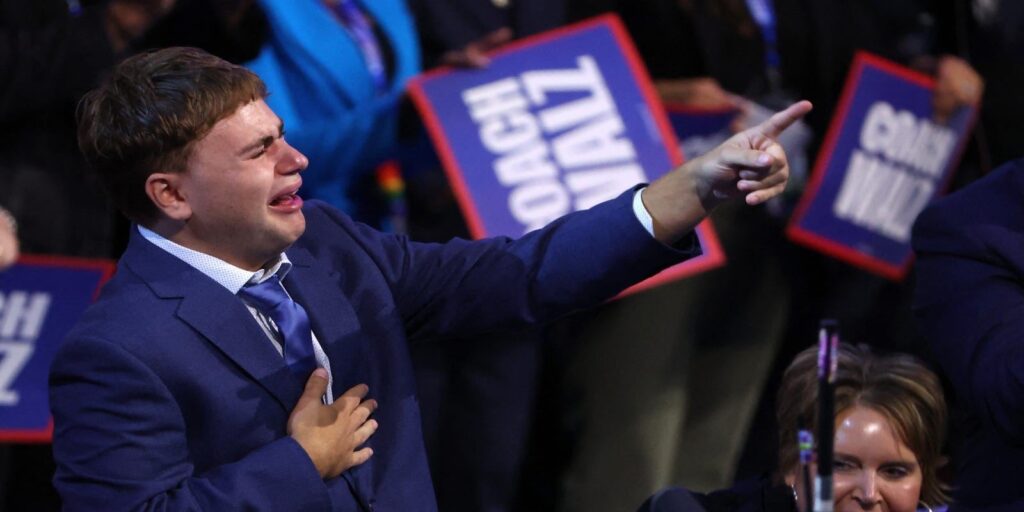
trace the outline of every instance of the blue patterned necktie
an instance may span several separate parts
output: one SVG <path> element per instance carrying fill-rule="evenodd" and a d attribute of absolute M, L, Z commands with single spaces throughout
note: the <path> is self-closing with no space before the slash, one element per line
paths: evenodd
<path fill-rule="evenodd" d="M 298 375 L 308 377 L 315 368 L 316 362 L 313 349 L 310 322 L 305 310 L 288 296 L 281 284 L 277 274 L 259 284 L 245 286 L 238 292 L 240 296 L 275 323 L 283 339 L 282 347 L 285 361 L 292 371 Z"/>

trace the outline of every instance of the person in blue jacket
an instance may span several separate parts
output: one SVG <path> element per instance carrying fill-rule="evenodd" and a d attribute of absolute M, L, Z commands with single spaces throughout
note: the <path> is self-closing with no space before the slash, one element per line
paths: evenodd
<path fill-rule="evenodd" d="M 273 92 L 265 101 L 287 123 L 290 140 L 311 159 L 302 195 L 308 199 L 320 199 L 360 219 L 367 219 L 372 187 L 360 186 L 370 182 L 374 168 L 392 155 L 398 139 L 399 106 L 407 81 L 421 70 L 419 49 L 414 23 L 402 0 L 375 0 L 371 2 L 351 0 L 260 0 L 271 30 L 267 41 L 258 56 L 247 64 Z"/>

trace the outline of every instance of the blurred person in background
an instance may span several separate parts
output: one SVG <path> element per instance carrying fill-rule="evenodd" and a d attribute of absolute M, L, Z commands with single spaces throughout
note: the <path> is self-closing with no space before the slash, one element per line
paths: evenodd
<path fill-rule="evenodd" d="M 839 344 L 834 385 L 834 430 L 833 494 L 835 510 L 841 512 L 910 512 L 933 509 L 948 502 L 946 487 L 937 475 L 945 460 L 942 453 L 947 416 L 946 406 L 938 377 L 914 357 L 898 353 L 879 355 L 864 345 Z M 797 441 L 798 425 L 802 419 L 811 428 L 818 423 L 818 346 L 800 352 L 786 370 L 778 391 L 776 418 L 778 426 L 779 457 L 775 473 L 741 483 L 732 488 L 707 494 L 691 493 L 679 488 L 661 491 L 647 500 L 638 512 L 677 512 L 703 510 L 710 512 L 808 512 L 808 490 L 805 486 Z M 813 462 L 806 468 L 811 476 L 816 475 L 817 469 Z"/>
<path fill-rule="evenodd" d="M 10 212 L 0 206 L 0 271 L 14 264 L 18 258 L 20 253 L 16 220 Z"/>
<path fill-rule="evenodd" d="M 1020 142 L 1024 136 L 1024 102 L 1020 101 L 1019 95 L 1024 86 L 1024 3 L 1007 0 L 939 0 L 935 2 L 938 13 L 940 43 L 946 51 L 969 64 L 984 81 L 979 84 L 968 76 L 954 77 L 944 83 L 940 79 L 939 88 L 949 91 L 952 96 L 969 97 L 976 96 L 982 98 L 980 115 L 962 165 L 950 188 L 955 190 L 982 176 L 994 168 L 1011 160 L 1024 157 L 1024 146 Z M 941 64 L 938 73 L 943 76 Z"/>
<path fill-rule="evenodd" d="M 954 510 L 1012 511 L 1024 509 L 1024 361 L 1024 200 L 1024 160 L 1018 159 L 1007 163 L 967 187 L 933 203 L 919 216 L 912 235 L 918 269 L 914 307 L 920 329 L 930 342 L 931 354 L 952 385 L 951 451 L 954 470 Z"/>
<path fill-rule="evenodd" d="M 106 2 L 43 0 L 30 2 L 0 1 L 0 89 L 0 124 L 7 135 L 0 144 L 0 201 L 20 221 L 23 250 L 30 253 L 48 253 L 92 257 L 116 257 L 125 235 L 115 228 L 115 214 L 95 184 L 85 177 L 74 135 L 74 112 L 78 99 L 122 58 L 144 48 L 183 44 L 202 47 L 236 61 L 254 53 L 262 39 L 263 17 L 249 0 L 113 0 Z"/>
<path fill-rule="evenodd" d="M 412 18 L 403 0 L 259 0 L 270 22 L 270 35 L 258 56 L 245 64 L 260 76 L 274 94 L 267 98 L 267 104 L 283 119 L 294 147 L 310 156 L 310 167 L 305 174 L 304 197 L 323 200 L 362 221 L 374 225 L 381 225 L 381 199 L 373 172 L 384 161 L 394 157 L 399 138 L 399 106 L 408 80 L 421 71 L 419 47 Z"/>
<path fill-rule="evenodd" d="M 557 388 L 541 386 L 542 375 L 561 346 L 554 340 L 547 340 L 542 329 L 533 328 L 470 338 L 418 344 L 410 346 L 424 424 L 424 435 L 440 510 L 456 512 L 534 510 L 552 507 L 560 466 L 547 447 L 562 432 L 548 421 L 561 407 Z M 417 25 L 424 67 L 449 66 L 468 68 L 489 66 L 487 53 L 513 40 L 557 28 L 565 22 L 563 0 L 480 1 L 476 0 L 409 0 L 409 5 Z M 410 237 L 424 241 L 445 241 L 453 237 L 469 235 L 437 156 L 428 149 L 404 158 L 402 168 L 408 187 Z M 424 148 L 429 147 L 421 124 L 408 127 Z M 544 417 L 541 429 L 534 421 Z"/>

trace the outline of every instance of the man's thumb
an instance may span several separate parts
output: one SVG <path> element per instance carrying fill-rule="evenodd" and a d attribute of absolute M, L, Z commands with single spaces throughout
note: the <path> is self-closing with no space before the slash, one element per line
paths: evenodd
<path fill-rule="evenodd" d="M 328 384 L 328 372 L 323 368 L 317 368 L 311 375 L 306 384 L 302 395 L 299 399 L 297 406 L 300 406 L 310 401 L 321 402 L 321 397 L 325 394 Z"/>

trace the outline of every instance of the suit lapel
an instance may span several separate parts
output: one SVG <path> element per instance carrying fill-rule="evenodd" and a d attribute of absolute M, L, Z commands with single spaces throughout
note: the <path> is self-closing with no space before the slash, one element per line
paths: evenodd
<path fill-rule="evenodd" d="M 284 284 L 290 295 L 305 308 L 309 316 L 313 330 L 330 361 L 335 380 L 332 388 L 335 398 L 357 383 L 367 383 L 370 376 L 366 366 L 365 342 L 360 335 L 361 325 L 352 304 L 346 298 L 342 289 L 342 275 L 338 272 L 315 263 L 311 255 L 303 248 L 294 247 L 286 251 L 293 267 L 284 280 Z"/>
<path fill-rule="evenodd" d="M 224 294 L 216 293 L 217 289 L 212 289 L 207 293 L 194 293 L 184 297 L 178 311 L 178 317 L 198 331 L 276 398 L 287 411 L 292 411 L 304 388 L 305 380 L 293 373 L 273 346 L 267 335 L 258 325 L 252 315 L 239 299 L 215 282 L 210 288 L 219 288 Z"/>
<path fill-rule="evenodd" d="M 293 267 L 284 280 L 284 284 L 290 295 L 306 309 L 315 334 L 329 360 L 334 381 L 332 388 L 335 399 L 356 384 L 366 383 L 371 385 L 369 397 L 376 396 L 369 364 L 370 359 L 368 342 L 363 335 L 357 314 L 344 292 L 344 275 L 318 263 L 305 248 L 293 247 L 286 251 Z M 373 498 L 372 474 L 373 458 L 365 463 L 342 473 L 349 483 L 360 490 L 359 495 L 368 500 Z M 373 437 L 366 445 L 373 447 Z"/>
<path fill-rule="evenodd" d="M 167 300 L 180 300 L 176 314 L 179 319 L 192 327 L 268 392 L 275 397 L 286 411 L 290 411 L 301 394 L 305 382 L 293 375 L 242 302 L 226 289 L 202 273 L 144 239 L 133 226 L 129 246 L 122 259 L 126 266 L 141 277 L 160 298 Z"/>

